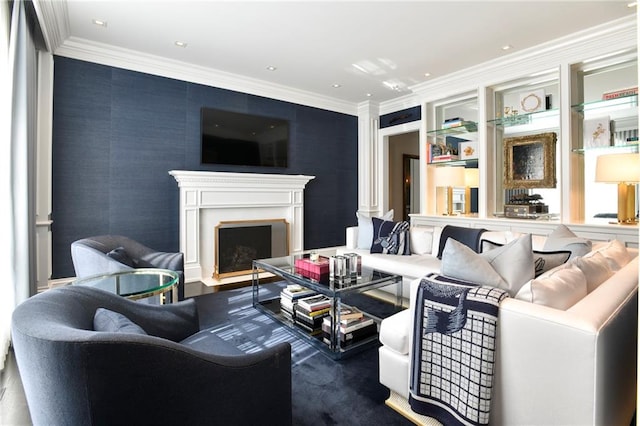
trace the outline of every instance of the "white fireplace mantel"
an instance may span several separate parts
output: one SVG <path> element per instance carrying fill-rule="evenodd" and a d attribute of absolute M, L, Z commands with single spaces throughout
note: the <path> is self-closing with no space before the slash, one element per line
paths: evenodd
<path fill-rule="evenodd" d="M 316 176 L 294 175 L 191 171 L 173 170 L 168 173 L 175 178 L 180 190 L 180 251 L 184 253 L 185 271 L 185 282 L 210 281 L 213 273 L 215 253 L 214 227 L 224 221 L 285 219 L 289 223 L 290 236 L 289 246 L 291 254 L 304 250 L 304 187 Z"/>

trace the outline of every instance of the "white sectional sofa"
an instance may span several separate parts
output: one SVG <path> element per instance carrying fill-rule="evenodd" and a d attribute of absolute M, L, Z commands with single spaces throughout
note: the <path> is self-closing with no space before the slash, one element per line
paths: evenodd
<path fill-rule="evenodd" d="M 629 425 L 635 409 L 638 321 L 638 251 L 615 241 L 595 243 L 590 253 L 576 258 L 543 274 L 540 278 L 552 276 L 568 265 L 575 269 L 578 263 L 595 261 L 594 256 L 604 256 L 613 274 L 602 283 L 593 284 L 597 272 L 586 267 L 582 271 L 589 284 L 589 292 L 567 308 L 560 309 L 548 306 L 543 297 L 540 304 L 524 300 L 522 296 L 506 298 L 500 305 L 499 314 L 496 367 L 492 399 L 490 423 L 496 425 Z M 438 227 L 412 230 L 411 239 L 421 253 L 408 256 L 369 253 L 366 249 L 357 249 L 357 228 L 347 228 L 347 245 L 341 251 L 361 253 L 363 263 L 385 271 L 400 274 L 404 277 L 403 294 L 410 299 L 409 308 L 382 321 L 380 332 L 379 366 L 380 382 L 390 389 L 389 405 L 418 422 L 433 424 L 410 410 L 408 403 L 415 297 L 421 278 L 431 272 L 440 272 L 441 261 L 436 257 L 440 240 Z M 485 232 L 481 238 L 506 243 L 516 236 L 503 232 Z M 541 250 L 545 245 L 545 236 L 533 236 L 533 250 Z"/>

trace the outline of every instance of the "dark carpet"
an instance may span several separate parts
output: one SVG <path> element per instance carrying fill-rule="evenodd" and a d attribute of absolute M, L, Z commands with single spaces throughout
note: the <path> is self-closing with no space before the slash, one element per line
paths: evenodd
<path fill-rule="evenodd" d="M 373 346 L 346 359 L 332 360 L 280 323 L 252 307 L 252 293 L 250 287 L 199 296 L 195 297 L 200 317 L 201 330 L 207 330 L 207 344 L 218 347 L 225 346 L 229 354 L 250 353 L 283 341 L 289 342 L 292 347 L 292 390 L 293 424 L 297 426 L 314 425 L 411 425 L 411 423 L 383 403 L 388 398 L 389 390 L 378 382 L 378 346 Z M 357 304 L 361 309 L 383 318 L 397 310 L 390 304 L 362 295 L 353 295 L 359 300 L 345 299 L 346 303 Z M 275 297 L 280 293 L 280 284 L 266 285 Z"/>

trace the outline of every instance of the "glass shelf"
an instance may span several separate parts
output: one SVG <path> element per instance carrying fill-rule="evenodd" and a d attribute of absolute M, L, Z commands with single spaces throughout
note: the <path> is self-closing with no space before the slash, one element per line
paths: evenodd
<path fill-rule="evenodd" d="M 431 162 L 427 165 L 434 166 L 470 166 L 469 168 L 478 168 L 478 159 L 468 159 L 466 160 L 461 160 L 441 161 Z"/>
<path fill-rule="evenodd" d="M 426 132 L 428 137 L 434 137 L 454 136 L 464 134 L 473 134 L 477 133 L 477 122 L 466 121 L 464 125 L 460 126 L 443 129 L 439 129 Z"/>
<path fill-rule="evenodd" d="M 572 106 L 572 109 L 577 112 L 585 112 L 593 110 L 623 109 L 638 107 L 638 95 L 630 95 L 608 100 L 600 100 L 582 103 Z"/>
<path fill-rule="evenodd" d="M 519 125 L 531 124 L 535 121 L 540 120 L 544 120 L 557 117 L 559 113 L 559 109 L 555 108 L 542 111 L 515 115 L 504 117 L 498 117 L 494 119 L 488 120 L 488 123 L 500 127 L 509 127 Z"/>
<path fill-rule="evenodd" d="M 578 148 L 572 149 L 572 152 L 580 154 L 584 154 L 586 150 L 587 151 L 592 151 L 596 152 L 601 151 L 614 149 L 615 150 L 630 150 L 633 152 L 638 152 L 639 145 L 638 141 L 634 141 L 636 142 L 631 142 L 626 144 L 620 145 L 613 145 L 596 147 L 584 148 Z"/>

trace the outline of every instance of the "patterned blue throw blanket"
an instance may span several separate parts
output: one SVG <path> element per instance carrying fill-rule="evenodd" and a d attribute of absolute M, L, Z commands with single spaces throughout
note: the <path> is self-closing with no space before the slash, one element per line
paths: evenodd
<path fill-rule="evenodd" d="M 505 291 L 494 287 L 479 286 L 431 273 L 422 279 L 417 293 L 409 401 L 413 411 L 436 419 L 445 425 L 485 425 L 489 423 L 499 302 L 509 295 Z"/>

